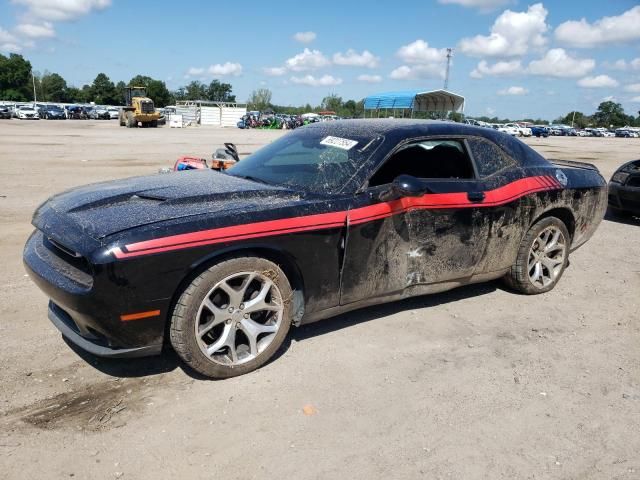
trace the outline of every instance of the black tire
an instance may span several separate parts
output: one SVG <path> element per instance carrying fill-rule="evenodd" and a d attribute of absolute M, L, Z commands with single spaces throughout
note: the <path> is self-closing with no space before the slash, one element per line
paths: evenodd
<path fill-rule="evenodd" d="M 508 286 L 521 293 L 530 295 L 544 293 L 552 290 L 559 281 L 568 264 L 571 238 L 566 226 L 559 218 L 550 216 L 542 219 L 532 225 L 522 240 L 517 255 L 516 260 L 507 274 L 504 279 Z M 558 272 L 554 274 L 554 278 L 546 285 L 535 285 L 530 278 L 528 266 L 530 257 L 533 254 L 534 244 L 542 233 L 549 228 L 555 228 L 559 230 L 564 238 L 564 248 L 562 252 L 562 261 L 558 266 L 560 267 Z"/>
<path fill-rule="evenodd" d="M 126 124 L 127 128 L 136 128 L 137 126 L 137 122 L 135 119 L 135 117 L 132 112 L 127 112 L 126 117 Z"/>
<path fill-rule="evenodd" d="M 157 120 L 153 120 L 150 125 L 153 128 L 157 128 L 158 126 L 158 122 Z"/>
<path fill-rule="evenodd" d="M 201 273 L 183 291 L 175 305 L 170 326 L 170 342 L 176 352 L 187 365 L 201 374 L 211 378 L 219 379 L 232 377 L 248 373 L 264 365 L 281 347 L 289 331 L 292 317 L 292 290 L 286 275 L 277 265 L 265 259 L 257 257 L 234 257 L 214 265 Z M 225 278 L 242 272 L 256 272 L 269 278 L 277 288 L 282 299 L 283 311 L 280 325 L 270 343 L 252 359 L 236 365 L 219 363 L 203 352 L 196 337 L 196 322 L 199 322 L 198 313 L 205 298 L 211 294 L 214 287 Z"/>

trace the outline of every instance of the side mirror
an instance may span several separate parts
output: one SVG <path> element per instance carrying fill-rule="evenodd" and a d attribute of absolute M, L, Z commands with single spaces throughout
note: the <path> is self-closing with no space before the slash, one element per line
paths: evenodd
<path fill-rule="evenodd" d="M 389 189 L 385 190 L 380 196 L 381 200 L 386 201 L 404 197 L 417 197 L 423 195 L 428 190 L 421 180 L 410 175 L 403 174 L 395 178 Z"/>

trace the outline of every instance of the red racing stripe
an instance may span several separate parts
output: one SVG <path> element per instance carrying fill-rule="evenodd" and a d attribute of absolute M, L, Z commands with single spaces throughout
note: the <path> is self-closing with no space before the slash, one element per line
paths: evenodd
<path fill-rule="evenodd" d="M 544 176 L 521 178 L 499 188 L 485 192 L 485 199 L 481 202 L 470 202 L 466 192 L 444 193 L 429 193 L 419 197 L 409 197 L 350 210 L 288 218 L 212 229 L 189 233 L 169 236 L 126 245 L 126 251 L 118 247 L 111 250 L 115 257 L 121 259 L 199 246 L 270 236 L 341 227 L 348 221 L 351 226 L 385 218 L 411 210 L 420 209 L 476 208 L 502 205 L 536 192 L 558 188 L 559 184 Z"/>

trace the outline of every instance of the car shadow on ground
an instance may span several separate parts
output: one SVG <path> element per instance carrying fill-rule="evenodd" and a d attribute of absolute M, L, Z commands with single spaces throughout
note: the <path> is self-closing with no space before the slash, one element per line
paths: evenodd
<path fill-rule="evenodd" d="M 502 288 L 498 281 L 478 284 L 468 285 L 440 293 L 420 296 L 360 309 L 293 329 L 290 335 L 291 340 L 298 342 L 308 338 L 315 337 L 377 319 L 402 312 L 432 307 L 450 303 L 469 298 L 488 294 Z"/>
<path fill-rule="evenodd" d="M 283 345 L 268 363 L 277 361 L 289 348 L 292 342 L 303 342 L 307 339 L 330 333 L 401 312 L 432 307 L 474 297 L 488 294 L 503 288 L 498 281 L 469 285 L 440 293 L 420 296 L 360 309 L 296 328 L 292 328 Z M 88 364 L 101 372 L 114 377 L 124 378 L 145 377 L 168 373 L 178 368 L 182 369 L 188 376 L 197 380 L 211 380 L 188 367 L 169 346 L 165 347 L 161 355 L 152 357 L 115 359 L 97 357 L 81 349 L 65 339 L 68 346 L 81 358 Z"/>
<path fill-rule="evenodd" d="M 605 220 L 626 225 L 640 226 L 640 216 L 635 216 L 631 214 L 626 214 L 614 212 L 610 209 L 608 209 L 604 218 Z"/>

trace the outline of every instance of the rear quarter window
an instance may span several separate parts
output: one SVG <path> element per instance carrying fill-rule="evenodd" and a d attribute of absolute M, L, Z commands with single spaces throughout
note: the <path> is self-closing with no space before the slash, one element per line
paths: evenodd
<path fill-rule="evenodd" d="M 515 164 L 514 160 L 505 152 L 499 147 L 492 142 L 488 140 L 480 138 L 472 138 L 467 140 L 469 148 L 475 160 L 477 170 L 480 177 L 486 177 Z"/>

